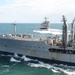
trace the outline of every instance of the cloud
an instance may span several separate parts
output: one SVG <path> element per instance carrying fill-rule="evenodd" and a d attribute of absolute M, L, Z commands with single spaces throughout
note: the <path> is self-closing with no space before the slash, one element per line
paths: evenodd
<path fill-rule="evenodd" d="M 36 11 L 34 10 L 42 12 L 55 13 L 56 12 L 57 14 L 60 10 L 60 13 L 65 12 L 66 14 L 67 11 L 72 12 L 70 11 L 75 11 L 74 9 L 75 5 L 75 1 L 73 0 L 69 1 L 71 0 L 61 0 L 63 1 L 59 0 L 35 0 L 34 2 L 30 3 L 30 4 L 34 11 Z"/>
<path fill-rule="evenodd" d="M 75 16 L 74 12 L 75 14 L 75 0 L 5 0 L 4 5 L 0 5 L 0 15 L 1 19 L 0 17 L 0 22 L 4 22 L 4 21 L 6 22 L 10 22 L 16 20 L 18 20 L 18 22 L 40 22 L 40 19 L 38 18 L 41 18 L 45 16 L 46 16 L 46 15 L 51 17 L 55 20 L 55 16 L 57 18 L 58 16 L 58 19 L 61 14 L 61 17 L 63 13 L 64 14 L 68 16 L 71 16 L 71 19 L 74 15 Z M 53 15 L 54 17 L 52 17 Z"/>

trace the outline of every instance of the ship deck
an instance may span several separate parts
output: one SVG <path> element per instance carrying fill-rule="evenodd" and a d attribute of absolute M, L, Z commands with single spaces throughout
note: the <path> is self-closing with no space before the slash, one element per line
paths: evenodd
<path fill-rule="evenodd" d="M 17 34 L 15 37 L 13 34 L 6 34 L 8 35 L 4 34 L 2 34 L 1 33 L 0 38 L 9 39 L 11 39 L 21 40 L 32 41 L 43 41 L 47 40 L 47 37 L 41 36 L 28 35 Z"/>

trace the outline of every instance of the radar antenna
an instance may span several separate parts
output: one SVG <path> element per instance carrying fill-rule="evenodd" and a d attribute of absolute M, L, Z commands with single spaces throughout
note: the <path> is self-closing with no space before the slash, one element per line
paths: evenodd
<path fill-rule="evenodd" d="M 47 21 L 47 17 L 43 18 L 46 20 L 44 21 Z"/>

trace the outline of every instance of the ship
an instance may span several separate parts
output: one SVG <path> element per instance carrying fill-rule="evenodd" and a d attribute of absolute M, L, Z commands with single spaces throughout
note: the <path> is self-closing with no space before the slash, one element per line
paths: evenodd
<path fill-rule="evenodd" d="M 49 20 L 48 22 L 46 17 L 45 16 L 45 20 L 41 25 L 40 30 L 50 30 Z"/>
<path fill-rule="evenodd" d="M 52 34 L 50 35 L 57 34 L 57 35 L 60 34 L 61 35 L 62 34 L 62 30 L 57 29 L 53 29 L 50 27 L 50 23 L 47 19 L 47 17 L 43 18 L 45 19 L 45 21 L 41 23 L 40 27 L 38 28 L 40 29 L 36 29 L 32 31 L 37 33 L 44 34 Z"/>
<path fill-rule="evenodd" d="M 71 30 L 69 36 L 68 33 L 68 25 L 65 17 L 63 14 L 62 19 L 63 22 L 62 27 L 62 34 L 61 36 L 57 35 L 53 36 L 40 36 L 20 34 L 16 34 L 16 24 L 12 24 L 14 25 L 14 34 L 1 34 L 0 37 L 0 54 L 10 54 L 8 53 L 12 54 L 16 54 L 15 53 L 19 55 L 23 55 L 30 58 L 35 59 L 39 59 L 37 60 L 43 61 L 49 63 L 65 64 L 71 65 L 75 65 L 75 18 L 71 24 Z"/>

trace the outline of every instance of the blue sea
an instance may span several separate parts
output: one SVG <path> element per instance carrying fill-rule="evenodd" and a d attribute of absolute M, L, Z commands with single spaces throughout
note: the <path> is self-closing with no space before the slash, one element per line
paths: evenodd
<path fill-rule="evenodd" d="M 9 55 L 0 54 L 0 75 L 75 75 L 75 67 L 73 66 L 63 65 L 63 63 L 59 65 L 55 64 L 57 63 L 53 64 L 45 63 L 41 61 L 37 60 L 35 60 L 28 58 L 24 56 L 24 58 L 22 61 L 20 57 L 20 59 L 15 59 L 13 56 Z M 40 23 L 16 23 L 16 34 L 28 34 L 39 35 L 43 35 L 47 36 L 45 34 L 41 34 L 33 32 L 33 30 L 38 29 L 39 29 L 40 25 Z M 14 27 L 12 23 L 0 23 L 0 34 L 13 34 L 14 32 Z M 50 28 L 54 29 L 58 29 L 61 30 L 62 28 L 62 24 L 58 23 L 52 23 L 50 26 Z M 70 28 L 70 23 L 69 26 L 69 31 L 71 27 Z M 33 61 L 33 62 L 30 61 L 34 60 Z M 47 35 L 49 35 L 48 33 Z"/>

